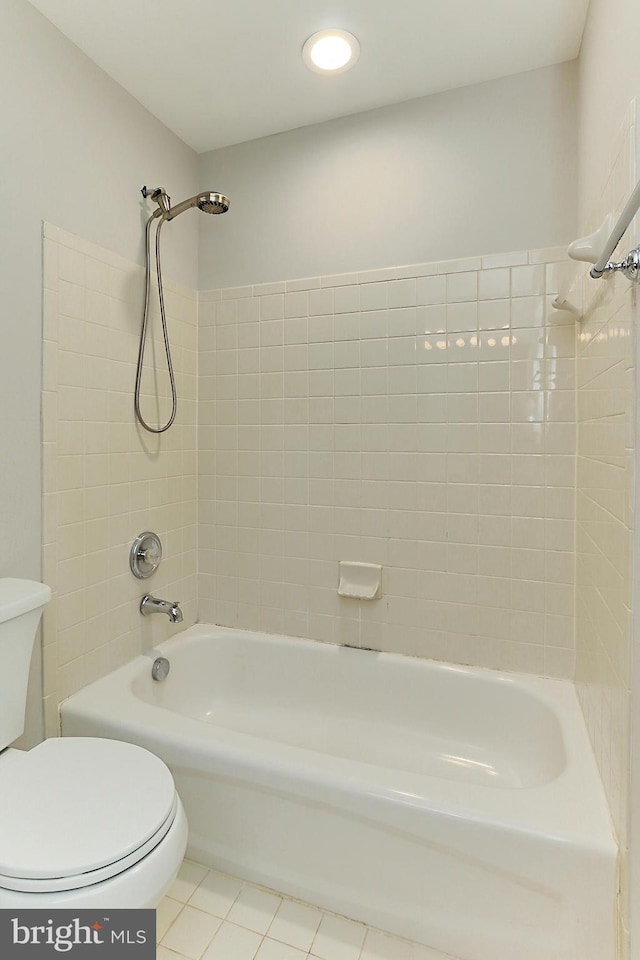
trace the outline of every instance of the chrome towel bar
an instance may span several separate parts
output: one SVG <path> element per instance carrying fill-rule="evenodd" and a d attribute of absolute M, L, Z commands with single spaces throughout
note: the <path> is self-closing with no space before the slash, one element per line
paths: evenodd
<path fill-rule="evenodd" d="M 607 216 L 599 229 L 592 234 L 574 241 L 568 248 L 568 254 L 573 259 L 594 263 L 589 274 L 594 279 L 598 279 L 616 272 L 621 272 L 631 281 L 640 283 L 640 247 L 631 251 L 627 257 L 618 262 L 610 261 L 611 256 L 640 208 L 640 181 L 639 181 L 614 226 L 611 229 L 611 214 Z M 602 247 L 604 236 L 607 240 Z"/>
<path fill-rule="evenodd" d="M 627 275 L 627 262 L 623 261 L 619 264 L 609 264 L 610 257 L 625 233 L 640 207 L 640 180 L 624 208 L 599 258 L 589 273 L 595 280 L 603 276 L 605 272 L 620 269 Z M 638 280 L 637 265 L 634 276 L 628 276 L 628 279 Z M 637 259 L 638 251 L 633 251 Z"/>

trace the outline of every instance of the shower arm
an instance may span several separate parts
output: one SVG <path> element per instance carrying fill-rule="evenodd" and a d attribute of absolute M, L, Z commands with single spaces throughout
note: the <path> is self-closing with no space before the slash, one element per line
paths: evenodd
<path fill-rule="evenodd" d="M 152 200 L 158 204 L 158 207 L 151 216 L 151 220 L 162 218 L 169 221 L 175 218 L 188 209 L 192 209 L 198 206 L 199 194 L 175 205 L 171 206 L 171 199 L 163 188 L 158 187 L 154 189 L 144 186 L 141 191 L 143 198 Z"/>
<path fill-rule="evenodd" d="M 169 197 L 169 205 L 168 209 L 164 215 L 167 220 L 172 220 L 186 210 L 191 209 L 197 206 L 197 197 L 193 197 L 173 206 L 171 206 Z M 155 215 L 159 215 L 157 211 Z"/>

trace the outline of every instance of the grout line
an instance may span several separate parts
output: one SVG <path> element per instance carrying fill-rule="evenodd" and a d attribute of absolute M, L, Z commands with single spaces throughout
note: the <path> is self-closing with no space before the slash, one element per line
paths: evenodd
<path fill-rule="evenodd" d="M 405 938 L 371 926 L 347 916 L 329 911 L 303 900 L 293 897 L 269 887 L 249 882 L 212 868 L 206 868 L 207 872 L 196 885 L 190 896 L 191 897 L 209 875 L 214 874 L 237 881 L 242 885 L 229 907 L 224 918 L 190 904 L 190 900 L 183 902 L 166 897 L 180 904 L 180 909 L 163 935 L 158 945 L 165 946 L 164 940 L 184 910 L 188 906 L 207 916 L 213 917 L 221 922 L 217 931 L 196 960 L 200 960 L 213 943 L 224 923 L 260 937 L 260 941 L 253 956 L 254 958 L 266 940 L 294 949 L 305 955 L 305 960 L 326 960 L 313 952 L 323 919 L 327 917 L 345 921 L 351 924 L 364 928 L 364 936 L 357 955 L 353 954 L 353 960 L 362 960 L 369 936 L 376 933 L 388 938 L 389 944 L 396 943 L 415 948 L 419 951 L 426 950 L 431 951 L 429 960 L 453 960 L 449 955 L 440 954 L 432 949 Z M 308 951 L 282 940 L 269 936 L 269 932 L 283 903 L 295 903 L 320 913 L 320 917 Z M 243 891 L 248 890 L 255 890 L 279 897 L 282 901 L 268 925 L 267 931 L 263 934 L 228 919 L 228 915 Z M 188 864 L 204 867 L 206 866 L 189 859 Z M 165 947 L 178 956 L 182 956 L 169 947 Z"/>

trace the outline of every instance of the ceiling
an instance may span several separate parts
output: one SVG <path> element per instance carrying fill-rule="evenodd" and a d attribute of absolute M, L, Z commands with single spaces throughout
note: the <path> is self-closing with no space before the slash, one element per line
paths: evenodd
<path fill-rule="evenodd" d="M 42 14 L 152 113 L 196 151 L 201 152 L 410 99 L 574 59 L 579 52 L 589 0 L 321 0 L 29 0 Z M 356 34 L 361 44 L 361 57 L 353 69 L 336 77 L 314 74 L 303 65 L 300 48 L 311 33 L 336 26 Z"/>

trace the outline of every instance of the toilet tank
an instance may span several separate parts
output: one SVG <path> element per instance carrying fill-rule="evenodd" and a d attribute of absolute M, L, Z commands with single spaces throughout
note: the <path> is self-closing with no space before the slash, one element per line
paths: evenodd
<path fill-rule="evenodd" d="M 9 578 L 0 578 L 0 750 L 4 749 L 23 733 L 24 727 L 26 700 L 30 663 L 36 632 L 43 608 L 51 598 L 51 589 L 40 582 Z"/>

